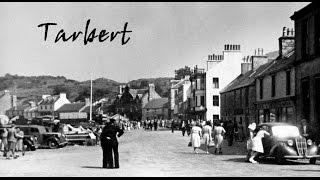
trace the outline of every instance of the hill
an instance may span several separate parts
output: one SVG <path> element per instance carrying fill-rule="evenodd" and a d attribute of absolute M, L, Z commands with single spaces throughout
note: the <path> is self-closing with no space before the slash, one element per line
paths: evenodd
<path fill-rule="evenodd" d="M 23 76 L 6 74 L 6 75 L 2 77 L 0 75 L 0 91 L 7 89 L 16 94 L 19 101 L 35 100 L 40 101 L 42 94 L 58 94 L 61 92 L 66 92 L 68 97 L 72 102 L 76 101 L 81 100 L 86 97 L 90 97 L 90 80 L 80 82 L 75 80 L 69 79 L 63 76 Z M 119 90 L 118 88 L 120 84 L 123 84 L 110 79 L 104 78 L 100 78 L 93 80 L 93 100 L 98 99 L 104 97 L 114 99 Z M 168 97 L 169 93 L 170 85 L 170 80 L 174 78 L 151 78 L 147 79 L 141 79 L 135 80 L 128 82 L 131 88 L 135 88 L 140 89 L 148 87 L 148 83 L 154 83 L 156 87 L 156 91 L 163 97 Z"/>

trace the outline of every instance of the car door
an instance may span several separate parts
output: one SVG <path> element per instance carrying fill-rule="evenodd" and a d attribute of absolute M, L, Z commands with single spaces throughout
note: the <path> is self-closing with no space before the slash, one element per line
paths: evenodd
<path fill-rule="evenodd" d="M 34 127 L 30 127 L 30 134 L 34 135 L 36 137 L 39 144 L 43 144 L 43 142 L 41 134 L 39 132 L 38 128 Z"/>

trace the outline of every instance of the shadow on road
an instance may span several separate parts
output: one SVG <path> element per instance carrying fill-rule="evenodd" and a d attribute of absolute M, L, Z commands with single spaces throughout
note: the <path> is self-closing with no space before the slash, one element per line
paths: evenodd
<path fill-rule="evenodd" d="M 81 168 L 85 168 L 94 169 L 104 169 L 102 167 L 92 166 L 81 166 Z"/>

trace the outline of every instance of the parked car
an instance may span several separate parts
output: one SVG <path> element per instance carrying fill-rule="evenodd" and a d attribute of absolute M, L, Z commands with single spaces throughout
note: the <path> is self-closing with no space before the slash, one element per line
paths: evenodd
<path fill-rule="evenodd" d="M 39 144 L 36 137 L 33 135 L 29 135 L 25 134 L 23 140 L 23 145 L 26 147 L 25 150 L 30 151 L 35 151 L 39 146 Z M 12 126 L 9 125 L 3 125 L 5 126 L 0 126 L 0 134 L 1 134 L 4 128 L 8 128 Z"/>
<path fill-rule="evenodd" d="M 60 133 L 56 132 L 49 132 L 46 128 L 45 126 L 37 125 L 17 125 L 17 127 L 18 127 L 24 132 L 25 136 L 34 136 L 34 137 L 39 144 L 38 148 L 48 148 L 52 149 L 66 146 L 67 144 L 67 140 L 66 142 L 65 136 Z"/>
<path fill-rule="evenodd" d="M 278 164 L 282 164 L 288 159 L 296 160 L 299 159 L 309 159 L 310 164 L 316 164 L 316 158 L 320 157 L 319 153 L 319 147 L 311 139 L 307 139 L 300 134 L 298 127 L 287 123 L 263 123 L 257 126 L 260 127 L 265 127 L 270 134 L 270 136 L 265 136 L 262 140 L 263 145 L 264 149 L 263 157 L 271 157 L 275 158 L 275 159 Z"/>

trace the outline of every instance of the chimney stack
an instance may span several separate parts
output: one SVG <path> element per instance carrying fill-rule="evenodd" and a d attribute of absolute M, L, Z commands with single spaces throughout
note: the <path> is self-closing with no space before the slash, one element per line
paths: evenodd
<path fill-rule="evenodd" d="M 289 28 L 283 27 L 282 37 L 279 38 L 279 56 L 282 58 L 287 52 L 293 48 L 294 48 L 295 43 L 294 36 L 294 30 L 292 27 L 291 29 Z"/>

